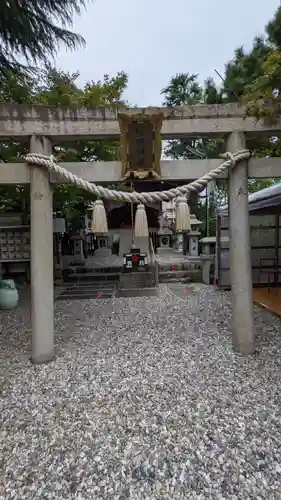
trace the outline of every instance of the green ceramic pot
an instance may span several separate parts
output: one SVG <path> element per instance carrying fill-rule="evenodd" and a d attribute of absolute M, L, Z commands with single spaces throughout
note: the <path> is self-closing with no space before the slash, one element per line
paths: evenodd
<path fill-rule="evenodd" d="M 19 300 L 19 296 L 18 291 L 13 280 L 0 280 L 0 309 L 4 310 L 8 310 L 13 309 L 18 305 Z"/>

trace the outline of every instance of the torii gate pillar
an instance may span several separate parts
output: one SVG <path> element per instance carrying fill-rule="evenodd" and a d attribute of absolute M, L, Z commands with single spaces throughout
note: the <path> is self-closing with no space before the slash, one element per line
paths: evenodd
<path fill-rule="evenodd" d="M 53 199 L 52 188 L 49 181 L 49 174 L 45 169 L 38 167 L 31 167 L 30 197 L 31 231 L 31 313 L 32 335 L 32 362 L 37 364 L 51 361 L 54 356 L 54 305 L 53 262 Z M 43 137 L 32 136 L 31 140 L 30 149 L 31 153 L 39 153 L 47 155 L 51 154 L 51 143 L 47 138 Z"/>
<path fill-rule="evenodd" d="M 229 172 L 229 182 L 228 186 L 229 192 L 229 225 L 230 247 L 230 271 L 232 302 L 232 331 L 233 347 L 235 351 L 244 354 L 251 354 L 255 351 L 254 340 L 253 313 L 252 282 L 250 230 L 248 202 L 248 185 L 247 160 L 236 164 Z M 245 134 L 240 132 L 234 132 L 228 136 L 227 145 L 227 151 L 233 152 L 246 148 Z"/>

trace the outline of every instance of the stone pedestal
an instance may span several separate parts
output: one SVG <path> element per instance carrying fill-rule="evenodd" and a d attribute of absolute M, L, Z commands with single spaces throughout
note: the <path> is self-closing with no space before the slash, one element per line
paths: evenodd
<path fill-rule="evenodd" d="M 200 240 L 200 242 L 202 246 L 202 252 L 200 256 L 201 261 L 201 265 L 202 281 L 204 284 L 209 285 L 211 284 L 211 266 L 214 264 L 215 260 L 215 254 L 211 252 L 211 245 L 215 246 L 216 242 L 216 238 L 214 237 L 205 237 Z"/>
<path fill-rule="evenodd" d="M 79 235 L 75 235 L 70 238 L 73 242 L 73 253 L 72 260 L 78 262 L 84 262 L 83 244 L 83 240 L 81 236 Z"/>
<path fill-rule="evenodd" d="M 177 235 L 177 249 L 179 253 L 183 253 L 184 243 L 184 238 L 182 233 L 178 234 Z"/>
<path fill-rule="evenodd" d="M 159 241 L 159 245 L 157 248 L 157 253 L 159 254 L 163 253 L 167 253 L 171 251 L 171 244 L 172 232 L 168 226 L 169 225 L 169 221 L 162 215 L 158 218 L 159 224 L 159 228 L 160 226 L 158 233 L 157 233 Z"/>
<path fill-rule="evenodd" d="M 188 235 L 188 255 L 192 256 L 193 257 L 198 257 L 199 253 L 199 244 L 198 246 L 199 241 L 199 237 L 201 236 L 200 232 L 195 230 L 191 230 Z"/>
<path fill-rule="evenodd" d="M 54 217 L 53 220 L 53 233 L 58 233 L 62 234 L 66 232 L 66 223 L 65 218 L 59 217 Z"/>
<path fill-rule="evenodd" d="M 158 231 L 159 245 L 157 248 L 157 252 L 158 254 L 163 253 L 167 253 L 171 251 L 171 241 L 172 231 L 167 228 L 163 228 Z"/>
<path fill-rule="evenodd" d="M 108 257 L 112 255 L 111 249 L 109 248 L 108 247 L 108 235 L 100 234 L 101 235 L 96 235 L 97 239 L 97 243 L 98 247 L 95 251 L 95 256 L 100 257 Z"/>

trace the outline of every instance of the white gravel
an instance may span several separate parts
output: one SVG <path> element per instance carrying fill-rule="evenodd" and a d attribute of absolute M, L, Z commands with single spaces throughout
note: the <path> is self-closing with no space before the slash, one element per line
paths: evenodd
<path fill-rule="evenodd" d="M 281 498 L 281 443 L 281 354 L 280 320 L 264 310 L 255 309 L 255 318 L 258 352 L 255 356 L 243 357 L 233 353 L 229 328 L 230 313 L 228 296 L 209 287 L 197 286 L 192 293 L 184 295 L 182 287 L 176 294 L 164 284 L 159 297 L 146 298 L 60 302 L 56 303 L 57 358 L 48 365 L 32 366 L 28 360 L 29 316 L 25 302 L 13 313 L 1 312 L 1 386 L 2 390 L 1 419 L 2 426 L 0 462 L 0 500 L 40 499 L 76 500 L 230 499 L 257 500 Z"/>

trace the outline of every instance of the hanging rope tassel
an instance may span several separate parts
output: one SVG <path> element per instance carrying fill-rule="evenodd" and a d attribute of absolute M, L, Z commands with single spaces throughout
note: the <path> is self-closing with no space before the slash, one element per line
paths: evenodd
<path fill-rule="evenodd" d="M 145 207 L 143 204 L 139 204 L 136 211 L 135 220 L 135 237 L 147 237 L 149 236 L 148 225 L 147 217 L 145 209 Z"/>
<path fill-rule="evenodd" d="M 190 231 L 191 227 L 190 214 L 190 212 L 186 197 L 184 196 L 180 196 L 177 198 L 176 213 L 176 232 L 182 233 L 183 232 Z"/>
<path fill-rule="evenodd" d="M 94 204 L 92 215 L 92 232 L 96 233 L 107 234 L 108 232 L 108 228 L 106 212 L 103 201 L 101 200 L 97 200 Z"/>

